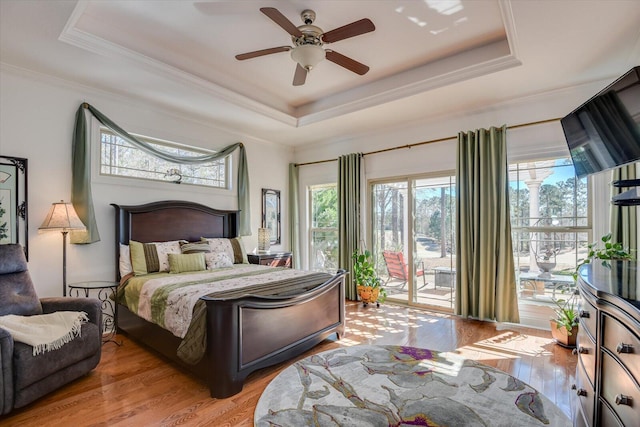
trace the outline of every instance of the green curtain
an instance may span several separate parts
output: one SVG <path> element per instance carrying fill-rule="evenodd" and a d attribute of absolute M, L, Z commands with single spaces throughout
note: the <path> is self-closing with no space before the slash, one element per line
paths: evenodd
<path fill-rule="evenodd" d="M 617 243 L 622 243 L 623 247 L 633 252 L 637 251 L 637 207 L 633 206 L 618 206 L 611 204 L 610 219 L 612 242 Z M 632 180 L 637 179 L 636 164 L 634 163 L 617 168 L 612 171 L 612 181 L 625 180 Z M 629 188 L 621 188 L 612 186 L 611 195 L 615 197 Z"/>
<path fill-rule="evenodd" d="M 234 150 L 239 149 L 237 192 L 238 191 L 239 235 L 251 235 L 250 220 L 250 202 L 248 168 L 245 149 L 243 143 L 235 143 L 213 154 L 198 156 L 175 156 L 159 150 L 147 143 L 136 138 L 128 133 L 92 106 L 84 102 L 77 111 L 72 146 L 72 193 L 71 200 L 80 218 L 88 229 L 83 232 L 72 232 L 70 242 L 78 244 L 94 243 L 100 240 L 96 221 L 91 192 L 91 169 L 90 142 L 87 131 L 85 111 L 88 110 L 98 121 L 120 137 L 136 147 L 158 158 L 180 164 L 197 164 L 208 163 L 229 156 Z"/>
<path fill-rule="evenodd" d="M 359 249 L 358 245 L 361 240 L 361 167 L 362 153 L 353 153 L 338 157 L 338 183 L 337 188 L 338 210 L 339 243 L 338 264 L 339 268 L 352 272 L 353 268 L 352 253 Z M 357 288 L 352 274 L 346 284 L 345 295 L 348 300 L 357 300 Z"/>
<path fill-rule="evenodd" d="M 501 128 L 481 129 L 458 134 L 458 144 L 456 182 L 457 187 L 456 228 L 456 314 L 477 319 L 519 323 L 514 262 L 513 258 L 508 191 L 508 174 L 506 144 L 506 125 Z"/>
<path fill-rule="evenodd" d="M 292 163 L 289 166 L 289 225 L 290 247 L 293 254 L 293 267 L 297 269 L 301 268 L 299 237 L 299 170 L 296 164 Z"/>

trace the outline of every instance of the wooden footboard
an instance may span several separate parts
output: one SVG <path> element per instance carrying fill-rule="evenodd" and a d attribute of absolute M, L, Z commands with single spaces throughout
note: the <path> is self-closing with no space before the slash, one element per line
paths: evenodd
<path fill-rule="evenodd" d="M 208 380 L 212 397 L 221 398 L 232 396 L 242 390 L 244 380 L 252 371 L 288 360 L 303 353 L 334 333 L 340 338 L 344 332 L 344 271 L 341 271 L 329 281 L 309 292 L 292 297 L 250 297 L 234 300 L 219 300 L 203 297 L 207 305 L 208 334 L 207 338 L 209 375 Z"/>

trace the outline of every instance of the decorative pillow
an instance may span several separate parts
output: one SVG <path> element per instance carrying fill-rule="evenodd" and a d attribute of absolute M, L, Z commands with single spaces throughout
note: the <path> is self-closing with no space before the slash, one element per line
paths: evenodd
<path fill-rule="evenodd" d="M 213 252 L 204 254 L 206 263 L 207 270 L 212 270 L 212 269 L 233 267 L 233 263 L 226 253 L 222 252 L 214 253 Z"/>
<path fill-rule="evenodd" d="M 233 263 L 249 263 L 244 245 L 240 237 L 230 239 L 224 238 L 203 238 L 200 240 L 208 242 L 212 252 L 216 253 L 221 252 L 225 253 Z"/>
<path fill-rule="evenodd" d="M 204 242 L 200 241 L 201 242 L 194 242 L 180 243 L 181 250 L 183 254 L 200 253 L 211 253 L 211 248 L 208 242 Z"/>
<path fill-rule="evenodd" d="M 130 250 L 132 267 L 135 275 L 142 275 L 155 272 L 168 272 L 170 269 L 168 258 L 168 254 L 181 254 L 180 245 L 180 241 L 144 243 L 134 241 L 130 241 Z"/>
<path fill-rule="evenodd" d="M 119 255 L 119 267 L 120 277 L 123 277 L 133 272 L 133 269 L 131 261 L 130 249 L 128 245 L 120 244 L 119 246 L 120 250 Z"/>
<path fill-rule="evenodd" d="M 180 243 L 186 241 L 170 241 L 166 242 L 153 242 L 156 246 L 159 261 L 160 265 L 159 271 L 164 272 L 170 271 L 170 267 L 168 257 L 169 254 L 181 254 Z"/>
<path fill-rule="evenodd" d="M 233 263 L 234 257 L 234 251 L 230 239 L 224 238 L 201 238 L 201 242 L 208 242 L 212 253 L 225 253 Z"/>
<path fill-rule="evenodd" d="M 205 258 L 205 253 L 177 254 L 170 253 L 168 256 L 168 260 L 170 267 L 170 273 L 177 273 L 197 271 L 203 271 L 206 269 Z"/>
<path fill-rule="evenodd" d="M 234 263 L 239 263 L 248 264 L 248 259 L 246 251 L 241 237 L 237 237 L 232 239 L 231 240 L 231 244 L 233 248 L 234 252 Z"/>

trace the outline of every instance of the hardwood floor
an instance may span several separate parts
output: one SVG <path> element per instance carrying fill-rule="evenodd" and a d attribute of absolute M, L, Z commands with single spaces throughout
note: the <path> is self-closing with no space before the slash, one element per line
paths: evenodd
<path fill-rule="evenodd" d="M 109 342 L 103 346 L 102 361 L 92 373 L 26 407 L 0 419 L 0 425 L 27 426 L 253 426 L 253 410 L 263 390 L 273 377 L 292 361 L 256 372 L 248 378 L 241 393 L 224 400 L 211 399 L 205 385 L 123 335 L 117 335 L 123 342 L 121 348 Z M 378 308 L 371 306 L 365 308 L 356 303 L 347 303 L 347 335 L 340 341 L 325 341 L 301 357 L 329 349 L 358 344 L 383 344 L 415 346 L 441 351 L 455 351 L 466 357 L 498 368 L 520 379 L 543 393 L 571 417 L 570 387 L 573 383 L 577 357 L 552 342 L 549 332 L 534 329 L 505 327 L 491 323 L 464 320 L 448 315 L 386 304 Z"/>

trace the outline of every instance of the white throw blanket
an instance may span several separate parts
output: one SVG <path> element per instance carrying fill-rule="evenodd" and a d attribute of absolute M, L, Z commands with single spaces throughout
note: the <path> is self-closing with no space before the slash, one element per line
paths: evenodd
<path fill-rule="evenodd" d="M 89 320 L 87 313 L 83 312 L 67 311 L 59 311 L 53 313 L 40 315 L 26 316 L 10 315 L 0 316 L 0 327 L 7 330 L 12 336 L 14 340 L 33 346 L 33 355 L 35 356 L 41 353 L 58 349 L 81 334 L 81 325 Z"/>

